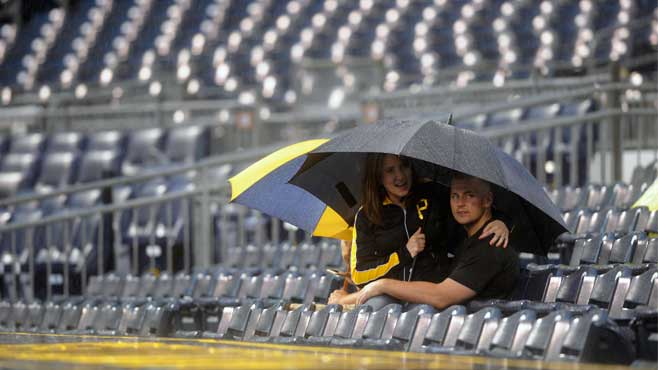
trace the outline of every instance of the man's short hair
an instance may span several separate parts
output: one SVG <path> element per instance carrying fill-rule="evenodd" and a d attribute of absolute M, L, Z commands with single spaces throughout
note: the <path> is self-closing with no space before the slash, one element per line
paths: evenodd
<path fill-rule="evenodd" d="M 491 192 L 493 197 L 493 193 L 491 185 L 489 182 L 478 177 L 473 176 L 460 172 L 454 171 L 451 180 L 451 186 L 453 181 L 458 180 L 462 180 L 466 181 L 473 180 L 471 179 L 476 180 L 482 184 L 482 188 L 481 188 L 484 193 L 489 192 Z"/>

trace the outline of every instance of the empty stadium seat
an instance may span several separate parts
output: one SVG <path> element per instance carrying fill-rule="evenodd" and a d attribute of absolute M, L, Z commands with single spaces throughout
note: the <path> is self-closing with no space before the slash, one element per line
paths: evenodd
<path fill-rule="evenodd" d="M 61 188 L 75 181 L 77 165 L 77 153 L 71 152 L 53 152 L 46 155 L 42 162 L 38 178 L 34 186 L 35 192 L 50 192 L 56 189 Z"/>
<path fill-rule="evenodd" d="M 104 179 L 118 175 L 120 170 L 120 160 L 119 153 L 115 150 L 91 150 L 82 154 L 81 156 L 77 180 L 78 183 L 85 183 L 103 180 Z"/>
<path fill-rule="evenodd" d="M 76 132 L 68 131 L 66 132 L 57 132 L 50 135 L 48 139 L 48 143 L 46 149 L 48 153 L 72 152 L 74 153 L 79 151 L 83 149 L 85 143 L 85 139 L 82 133 Z"/>
<path fill-rule="evenodd" d="M 209 133 L 207 127 L 199 126 L 183 126 L 181 127 L 175 127 L 170 130 L 167 135 L 164 146 L 164 153 L 171 162 L 178 163 L 191 163 L 209 155 Z"/>
<path fill-rule="evenodd" d="M 160 150 L 161 144 L 164 134 L 161 128 L 154 127 L 154 128 L 145 129 L 133 131 L 128 136 L 128 141 L 121 169 L 122 175 L 134 175 L 145 169 L 149 166 L 168 163 L 166 157 Z"/>

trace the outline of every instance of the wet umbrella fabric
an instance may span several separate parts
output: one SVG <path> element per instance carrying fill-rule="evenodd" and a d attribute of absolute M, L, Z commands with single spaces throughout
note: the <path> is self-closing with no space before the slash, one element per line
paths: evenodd
<path fill-rule="evenodd" d="M 517 161 L 492 144 L 488 139 L 473 132 L 432 120 L 422 119 L 386 120 L 370 125 L 359 126 L 342 134 L 313 150 L 291 182 L 309 191 L 339 213 L 350 225 L 360 204 L 362 175 L 366 154 L 374 152 L 401 155 L 420 160 L 416 170 L 420 175 L 448 185 L 451 170 L 457 171 L 484 179 L 494 185 L 494 206 L 511 218 L 515 228 L 511 236 L 511 242 L 521 251 L 545 255 L 556 237 L 567 230 L 559 210 L 550 199 L 537 180 Z"/>
<path fill-rule="evenodd" d="M 253 164 L 233 177 L 229 181 L 231 188 L 231 201 L 256 209 L 290 223 L 316 236 L 330 237 L 339 239 L 350 240 L 352 236 L 351 228 L 339 215 L 316 197 L 305 190 L 289 183 L 288 182 L 304 162 L 307 153 L 327 141 L 326 139 L 304 141 L 282 148 Z"/>

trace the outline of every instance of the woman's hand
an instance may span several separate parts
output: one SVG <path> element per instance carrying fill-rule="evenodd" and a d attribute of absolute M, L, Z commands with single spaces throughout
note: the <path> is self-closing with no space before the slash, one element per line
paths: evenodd
<path fill-rule="evenodd" d="M 410 254 L 413 259 L 417 255 L 424 250 L 425 246 L 426 239 L 425 238 L 425 234 L 423 233 L 421 228 L 417 228 L 419 229 L 411 236 L 406 245 L 406 247 Z"/>
<path fill-rule="evenodd" d="M 487 225 L 483 231 L 479 239 L 484 239 L 488 237 L 493 234 L 493 236 L 490 241 L 490 245 L 494 245 L 498 247 L 506 248 L 508 246 L 509 234 L 509 230 L 503 222 L 499 220 L 495 220 Z"/>
<path fill-rule="evenodd" d="M 328 299 L 328 304 L 342 304 L 341 300 L 349 294 L 346 290 L 340 289 L 338 289 L 333 291 L 330 295 Z"/>
<path fill-rule="evenodd" d="M 357 293 L 357 297 L 356 304 L 359 305 L 363 304 L 371 298 L 382 294 L 382 288 L 385 283 L 385 279 L 382 279 L 375 281 L 368 284 L 362 289 Z"/>

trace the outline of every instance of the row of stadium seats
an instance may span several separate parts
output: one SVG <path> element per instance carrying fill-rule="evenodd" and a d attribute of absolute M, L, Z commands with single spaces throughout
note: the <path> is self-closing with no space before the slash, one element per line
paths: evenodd
<path fill-rule="evenodd" d="M 248 245 L 245 247 L 229 247 L 226 251 L 226 259 L 222 262 L 222 266 L 233 268 L 256 268 L 293 269 L 303 271 L 307 269 L 321 269 L 335 267 L 339 267 L 343 264 L 340 247 L 334 243 L 322 243 L 319 245 L 311 243 L 306 243 L 296 246 L 286 243 L 279 244 L 267 244 L 260 247 L 253 245 Z"/>
<path fill-rule="evenodd" d="M 209 139 L 207 127 L 197 126 L 180 126 L 169 129 L 153 128 L 125 132 L 117 131 L 105 131 L 86 134 L 75 132 L 64 132 L 48 135 L 40 133 L 34 133 L 0 138 L 0 197 L 8 197 L 21 193 L 43 193 L 72 184 L 85 183 L 101 180 L 109 176 L 126 175 L 134 175 L 145 169 L 153 170 L 173 164 L 190 163 L 209 155 Z"/>
<path fill-rule="evenodd" d="M 449 2 L 298 0 L 256 2 L 252 1 L 224 2 L 209 0 L 187 1 L 182 0 L 142 1 L 81 0 L 68 10 L 54 9 L 49 14 L 38 14 L 18 30 L 8 25 L 0 38 L 0 85 L 29 91 L 46 85 L 69 90 L 79 83 L 99 83 L 106 85 L 118 80 L 150 81 L 163 74 L 175 75 L 181 83 L 186 83 L 190 94 L 214 91 L 214 95 L 238 97 L 239 92 L 254 88 L 265 100 L 292 101 L 293 73 L 291 67 L 306 58 L 330 60 L 339 64 L 356 57 L 381 62 L 385 70 L 384 88 L 389 91 L 417 83 L 434 84 L 440 69 L 455 68 L 462 72 L 454 79 L 459 85 L 474 80 L 503 81 L 510 78 L 527 78 L 531 67 L 540 68 L 543 74 L 553 74 L 560 63 L 577 70 L 590 60 L 614 61 L 647 52 L 658 45 L 658 31 L 652 26 L 631 28 L 632 20 L 658 11 L 652 2 L 586 1 L 453 1 Z M 604 28 L 619 26 L 618 31 L 591 46 L 590 37 Z M 476 67 L 491 63 L 497 67 L 485 73 Z M 345 84 L 355 83 L 347 77 Z"/>
<path fill-rule="evenodd" d="M 639 265 L 627 264 L 569 266 L 561 265 L 540 265 L 530 264 L 523 272 L 523 276 L 511 300 L 474 301 L 470 303 L 471 309 L 478 309 L 482 307 L 495 306 L 506 312 L 514 312 L 528 307 L 536 311 L 547 313 L 560 309 L 576 312 L 585 312 L 597 307 L 608 310 L 610 317 L 616 320 L 625 321 L 632 319 L 638 310 L 658 310 L 658 272 L 656 264 L 643 264 Z"/>
<path fill-rule="evenodd" d="M 462 355 L 486 355 L 498 357 L 531 359 L 629 363 L 635 358 L 635 351 L 628 339 L 624 337 L 619 327 L 608 319 L 605 310 L 596 310 L 580 314 L 559 310 L 543 315 L 527 308 L 507 317 L 496 307 L 485 308 L 469 314 L 464 306 L 453 306 L 439 312 L 431 306 L 423 305 L 404 311 L 400 305 L 394 304 L 373 312 L 370 306 L 360 306 L 344 312 L 339 305 L 320 306 L 309 304 L 290 309 L 284 304 L 267 307 L 255 303 L 247 306 L 225 308 L 216 333 L 206 331 L 202 337 L 288 344 L 298 344 L 436 353 Z M 604 350 L 614 342 L 617 350 L 612 355 Z"/>
<path fill-rule="evenodd" d="M 0 236 L 0 267 L 7 278 L 11 276 L 17 279 L 19 272 L 29 272 L 29 253 L 31 247 L 37 274 L 45 273 L 47 264 L 61 273 L 65 263 L 69 264 L 69 272 L 77 276 L 84 270 L 89 274 L 95 274 L 98 270 L 97 261 L 99 250 L 103 246 L 104 269 L 112 265 L 113 248 L 118 244 L 124 246 L 128 250 L 137 249 L 140 266 L 140 270 L 145 270 L 151 264 L 164 270 L 169 253 L 181 257 L 184 246 L 193 244 L 193 236 L 189 229 L 192 224 L 192 200 L 187 196 L 168 201 L 163 201 L 122 211 L 115 214 L 94 214 L 34 227 L 13 230 Z M 73 212 L 88 210 L 108 203 L 106 191 L 94 189 L 43 201 L 34 205 L 26 205 L 4 213 L 9 223 L 18 224 L 37 221 L 45 217 L 65 216 Z M 184 176 L 157 178 L 144 183 L 114 189 L 114 202 L 118 204 L 123 202 L 174 194 L 194 189 L 194 180 Z M 182 269 L 182 258 L 175 258 L 174 268 Z M 149 248 L 152 254 L 147 255 Z M 79 285 L 75 291 L 79 292 Z"/>
<path fill-rule="evenodd" d="M 561 262 L 574 266 L 586 264 L 594 264 L 601 265 L 615 263 L 631 263 L 635 264 L 652 263 L 658 263 L 658 238 L 648 238 L 644 232 L 639 232 L 615 237 L 614 235 L 607 234 L 592 236 L 576 240 L 574 244 L 566 244 L 558 246 L 561 258 Z"/>
<path fill-rule="evenodd" d="M 597 309 L 583 313 L 561 310 L 556 310 L 547 314 L 526 309 L 507 315 L 495 307 L 487 307 L 470 314 L 464 306 L 453 306 L 440 312 L 429 306 L 421 305 L 404 312 L 400 305 L 394 304 L 373 312 L 370 306 L 361 306 L 345 312 L 340 305 L 291 305 L 284 301 L 266 304 L 262 301 L 255 301 L 250 304 L 220 308 L 211 329 L 198 332 L 199 315 L 187 316 L 188 312 L 175 303 L 150 302 L 143 304 L 109 302 L 101 303 L 28 303 L 19 302 L 12 304 L 0 303 L 0 329 L 12 331 L 73 334 L 201 337 L 211 339 L 225 339 L 288 344 L 301 344 L 466 355 L 485 355 L 511 358 L 619 363 L 628 364 L 636 358 L 637 351 L 619 326 L 608 319 L 606 311 Z M 635 327 L 653 321 L 649 315 L 642 314 Z M 613 345 L 616 351 L 608 351 Z"/>
<path fill-rule="evenodd" d="M 621 183 L 611 184 L 613 185 L 587 184 L 581 187 L 561 186 L 549 192 L 549 195 L 555 204 L 563 211 L 571 211 L 575 209 L 583 209 L 598 210 L 610 208 L 623 209 L 630 208 L 637 200 L 647 188 L 647 184 L 652 184 L 656 177 L 654 171 L 653 176 L 646 176 L 641 182 Z"/>
<path fill-rule="evenodd" d="M 622 235 L 634 232 L 642 232 L 655 233 L 658 229 L 658 211 L 651 212 L 645 207 L 637 207 L 639 208 L 621 209 L 603 209 L 593 211 L 589 209 L 577 209 L 564 213 L 564 218 L 567 225 L 574 232 L 564 234 L 557 238 L 557 243 L 571 242 L 594 235 L 609 234 L 618 235 Z"/>
<path fill-rule="evenodd" d="M 502 127 L 508 125 L 516 125 L 561 117 L 578 117 L 596 110 L 595 103 L 590 99 L 585 99 L 569 102 L 557 102 L 544 105 L 539 105 L 527 108 L 518 108 L 487 114 L 481 114 L 468 118 L 456 121 L 455 126 L 476 131 L 489 128 Z"/>
<path fill-rule="evenodd" d="M 650 339 L 646 332 L 656 332 L 658 269 L 656 265 L 631 267 L 618 265 L 608 269 L 583 266 L 571 269 L 555 266 L 532 266 L 526 287 L 542 288 L 531 294 L 542 294 L 541 300 L 473 302 L 467 306 L 454 306 L 441 311 L 425 305 L 406 308 L 393 304 L 375 312 L 368 306 L 360 306 L 346 312 L 338 305 L 324 306 L 318 303 L 341 283 L 332 275 L 282 273 L 278 275 L 265 272 L 257 276 L 238 271 L 194 275 L 128 277 L 120 289 L 119 277 L 107 275 L 92 282 L 89 296 L 44 303 L 0 301 L 0 329 L 13 331 L 80 334 L 196 337 L 303 344 L 342 346 L 441 353 L 494 355 L 499 357 L 629 363 L 636 357 L 647 356 L 640 349 L 640 343 L 645 346 Z M 304 277 L 308 278 L 306 284 L 316 284 L 310 299 L 282 292 L 300 291 L 298 282 Z M 621 326 L 636 330 L 629 341 L 629 333 L 622 334 Z M 606 347 L 615 344 L 615 354 L 606 353 Z M 180 293 L 180 297 L 171 296 L 172 291 Z M 122 296 L 112 296 L 112 289 Z M 212 295 L 203 296 L 202 290 Z M 240 280 L 239 289 L 234 283 Z"/>
<path fill-rule="evenodd" d="M 302 272 L 279 270 L 239 269 L 221 269 L 215 273 L 200 273 L 193 276 L 181 273 L 174 276 L 164 273 L 159 277 L 149 274 L 138 277 L 130 275 L 122 277 L 112 274 L 92 277 L 85 296 L 72 299 L 80 301 L 118 301 L 126 303 L 142 303 L 152 301 L 176 301 L 191 299 L 199 303 L 211 301 L 233 306 L 238 305 L 246 300 L 273 300 L 282 299 L 295 303 L 325 303 L 329 293 L 341 285 L 342 279 L 319 270 L 309 270 Z M 474 307 L 496 305 L 508 312 L 530 307 L 537 311 L 549 312 L 558 309 L 568 309 L 577 312 L 588 311 L 595 307 L 608 309 L 613 319 L 628 319 L 633 317 L 635 308 L 646 306 L 654 310 L 658 309 L 658 273 L 657 264 L 641 264 L 581 265 L 577 266 L 528 264 L 513 296 L 516 301 L 473 302 Z"/>
<path fill-rule="evenodd" d="M 191 323 L 199 326 L 194 330 L 180 330 L 188 335 L 193 335 L 192 331 L 213 327 L 216 329 L 224 307 L 242 305 L 248 302 L 258 302 L 270 304 L 283 300 L 297 303 L 326 302 L 330 293 L 339 287 L 341 280 L 334 275 L 321 272 L 310 272 L 305 274 L 286 272 L 230 270 L 221 270 L 214 273 L 198 273 L 193 276 L 181 273 L 173 277 L 165 273 L 158 277 L 148 274 L 138 277 L 130 275 L 123 277 L 111 274 L 91 279 L 89 288 L 86 296 L 63 297 L 42 304 L 37 300 L 4 300 L 0 302 L 0 329 L 7 330 L 33 329 L 44 330 L 54 330 L 53 323 L 48 317 L 66 314 L 67 320 L 53 320 L 58 332 L 83 328 L 96 320 L 86 317 L 97 312 L 103 307 L 109 305 L 116 307 L 143 307 L 150 304 L 160 306 L 171 305 L 177 309 L 176 314 L 185 317 L 192 317 Z M 28 316 L 33 325 L 25 325 Z M 179 321 L 190 324 L 188 320 L 183 318 Z M 159 335 L 172 335 L 171 331 Z"/>

